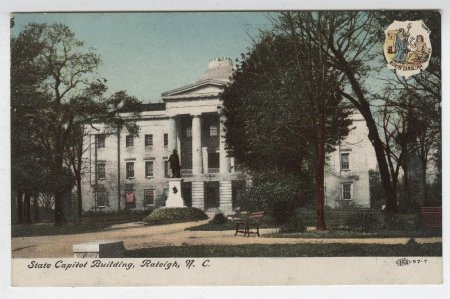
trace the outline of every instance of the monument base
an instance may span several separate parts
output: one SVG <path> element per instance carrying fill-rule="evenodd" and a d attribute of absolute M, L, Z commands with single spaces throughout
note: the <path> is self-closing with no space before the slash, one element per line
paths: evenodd
<path fill-rule="evenodd" d="M 181 184 L 182 180 L 181 178 L 170 178 L 169 180 L 168 178 L 169 184 L 169 192 L 168 197 L 166 201 L 166 207 L 185 207 L 184 202 L 182 196 Z"/>

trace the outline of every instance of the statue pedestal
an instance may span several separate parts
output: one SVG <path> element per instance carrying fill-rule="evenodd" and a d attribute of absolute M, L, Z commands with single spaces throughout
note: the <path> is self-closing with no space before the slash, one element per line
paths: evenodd
<path fill-rule="evenodd" d="M 182 179 L 180 178 L 170 178 L 169 180 L 168 178 L 169 184 L 169 193 L 168 197 L 166 201 L 166 207 L 185 207 L 184 202 L 182 197 L 181 186 Z"/>

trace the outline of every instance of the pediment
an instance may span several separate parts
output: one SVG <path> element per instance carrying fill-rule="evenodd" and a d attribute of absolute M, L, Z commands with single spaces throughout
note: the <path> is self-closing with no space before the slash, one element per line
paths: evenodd
<path fill-rule="evenodd" d="M 212 96 L 216 96 L 223 92 L 226 82 L 213 80 L 208 80 L 204 81 L 198 82 L 188 85 L 166 92 L 162 93 L 162 99 L 181 98 L 187 98 L 191 97 L 193 98 L 197 97 Z"/>

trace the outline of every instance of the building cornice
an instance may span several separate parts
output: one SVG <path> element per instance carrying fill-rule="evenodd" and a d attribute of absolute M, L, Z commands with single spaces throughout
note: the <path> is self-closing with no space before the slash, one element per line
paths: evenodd
<path fill-rule="evenodd" d="M 168 96 L 163 98 L 166 101 L 180 100 L 189 99 L 196 99 L 211 98 L 215 98 L 220 96 L 222 92 L 215 92 L 211 93 L 201 93 L 197 94 L 181 95 Z"/>
<path fill-rule="evenodd" d="M 212 85 L 222 87 L 226 86 L 228 82 L 225 81 L 208 79 L 209 80 L 205 80 L 190 84 L 162 93 L 161 96 L 163 100 L 181 96 L 182 95 L 177 95 L 177 94 L 195 89 L 201 87 L 209 85 Z M 196 95 L 191 95 L 187 97 L 196 97 Z"/>

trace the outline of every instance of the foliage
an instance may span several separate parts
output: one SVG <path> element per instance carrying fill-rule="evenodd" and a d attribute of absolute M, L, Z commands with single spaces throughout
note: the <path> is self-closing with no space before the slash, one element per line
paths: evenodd
<path fill-rule="evenodd" d="M 236 222 L 244 222 L 249 220 L 248 214 L 240 214 L 238 215 L 233 215 L 233 219 L 227 219 L 225 223 L 221 224 L 215 224 L 210 222 L 196 226 L 191 227 L 185 229 L 191 231 L 218 231 L 235 230 L 236 226 Z M 275 228 L 279 228 L 279 224 L 274 218 L 269 215 L 262 217 L 260 224 L 260 229 L 270 228 L 274 229 Z"/>
<path fill-rule="evenodd" d="M 44 112 L 47 108 L 48 103 L 46 99 L 46 93 L 38 88 L 39 82 L 45 78 L 45 73 L 35 62 L 39 54 L 43 49 L 43 43 L 35 43 L 30 46 L 37 33 L 32 32 L 20 36 L 11 40 L 11 127 L 12 131 L 11 138 L 11 169 L 12 189 L 21 192 L 39 191 L 44 192 L 51 189 L 49 182 L 54 182 L 49 166 L 50 160 L 46 155 L 44 146 L 34 141 L 35 130 L 37 123 L 33 122 L 30 118 L 35 113 L 39 114 Z"/>
<path fill-rule="evenodd" d="M 135 110 L 139 102 L 135 98 L 127 96 L 124 91 L 114 94 L 108 98 L 104 97 L 106 79 L 96 78 L 95 70 L 100 63 L 99 56 L 87 50 L 84 45 L 65 24 L 43 24 L 29 23 L 18 36 L 11 39 L 11 96 L 12 108 L 13 180 L 13 188 L 22 192 L 26 187 L 34 191 L 53 192 L 55 199 L 55 224 L 61 224 L 64 219 L 64 211 L 62 194 L 73 186 L 74 180 L 67 177 L 68 170 L 64 164 L 66 156 L 70 152 L 78 160 L 83 149 L 79 141 L 80 124 L 92 124 L 96 119 L 104 122 L 119 119 L 119 113 L 128 109 Z M 74 170 L 76 179 L 80 181 L 80 163 L 74 163 L 73 158 L 69 165 Z M 25 146 L 31 149 L 28 154 L 20 146 Z M 32 177 L 35 184 L 27 184 Z M 36 175 L 29 170 L 43 174 Z M 78 147 L 73 151 L 68 148 Z"/>
<path fill-rule="evenodd" d="M 386 162 L 384 148 L 380 138 L 377 125 L 373 119 L 370 101 L 372 100 L 370 90 L 366 84 L 378 68 L 385 65 L 373 63 L 376 57 L 382 57 L 381 52 L 376 50 L 381 41 L 379 36 L 380 28 L 376 26 L 376 18 L 371 12 L 361 11 L 346 11 L 332 12 L 319 11 L 317 12 L 282 12 L 280 18 L 274 21 L 276 30 L 309 42 L 309 47 L 316 49 L 321 59 L 327 62 L 321 65 L 331 68 L 331 73 L 339 78 L 337 81 L 332 80 L 328 81 L 328 77 L 324 77 L 325 84 L 336 85 L 335 90 L 338 95 L 345 98 L 352 106 L 360 112 L 366 121 L 369 132 L 369 139 L 374 147 L 379 167 L 388 210 L 396 212 L 396 202 L 393 193 L 388 167 Z"/>
<path fill-rule="evenodd" d="M 422 180 L 421 185 L 426 206 L 435 194 L 439 202 L 441 191 L 430 195 L 426 175 L 430 168 L 428 162 L 434 162 L 437 170 L 436 181 L 439 182 L 441 174 L 441 166 L 439 162 L 441 153 L 441 91 L 441 16 L 439 11 L 426 10 L 424 11 L 387 11 L 376 14 L 379 25 L 384 28 L 394 21 L 421 20 L 430 30 L 430 38 L 432 53 L 429 65 L 426 70 L 407 79 L 400 76 L 393 76 L 388 80 L 387 91 L 391 95 L 383 99 L 397 114 L 407 116 L 407 120 L 404 126 L 408 129 L 412 136 L 402 148 L 392 149 L 391 154 L 396 152 L 400 153 L 404 152 L 403 161 L 399 161 L 407 179 L 410 175 L 409 156 L 417 153 L 420 159 L 421 174 Z M 410 205 L 409 194 L 414 193 L 417 186 L 413 185 L 405 185 L 405 202 Z"/>
<path fill-rule="evenodd" d="M 393 231 L 385 229 L 383 230 L 366 232 L 362 231 L 356 231 L 345 229 L 337 229 L 322 231 L 312 230 L 300 233 L 281 233 L 265 234 L 264 237 L 279 238 L 316 238 L 320 239 L 333 238 L 333 239 L 338 238 L 346 239 L 357 238 L 419 238 L 442 237 L 442 231 L 438 230 L 420 229 L 404 231 L 398 230 Z"/>
<path fill-rule="evenodd" d="M 233 75 L 233 83 L 226 88 L 222 96 L 223 100 L 223 111 L 226 117 L 225 123 L 227 148 L 234 157 L 242 164 L 255 171 L 269 171 L 274 169 L 290 173 L 299 173 L 306 169 L 311 158 L 312 136 L 317 123 L 310 121 L 311 115 L 322 110 L 309 104 L 315 99 L 305 94 L 305 90 L 315 87 L 307 87 L 307 83 L 302 76 L 302 70 L 309 70 L 317 57 L 310 57 L 309 61 L 298 56 L 305 45 L 297 45 L 296 40 L 284 35 L 270 32 L 263 32 L 260 39 L 248 53 L 242 55 L 242 59 Z M 333 84 L 329 84 L 330 90 L 324 91 L 323 96 L 330 100 L 329 107 L 325 107 L 327 123 L 327 151 L 333 150 L 330 145 L 335 143 L 340 135 L 345 135 L 349 123 L 346 119 L 347 115 L 339 104 L 341 99 L 330 95 L 334 95 Z M 334 77 L 325 75 L 329 82 L 333 82 Z"/>
<path fill-rule="evenodd" d="M 311 202 L 312 194 L 310 177 L 303 177 L 300 179 L 293 175 L 287 175 L 282 173 L 272 172 L 254 174 L 252 187 L 246 193 L 242 203 L 242 209 L 250 211 L 265 211 L 273 215 L 274 218 L 281 223 L 288 221 L 292 215 L 295 207 L 304 205 Z"/>
<path fill-rule="evenodd" d="M 165 208 L 159 208 L 155 210 L 143 219 L 143 221 L 149 224 L 160 224 L 180 222 L 196 221 L 201 220 L 208 219 L 208 216 L 201 210 L 197 208 L 191 208 L 187 207 L 179 208 L 169 208 L 163 207 Z"/>
<path fill-rule="evenodd" d="M 383 229 L 385 226 L 385 219 L 383 214 L 379 212 L 365 211 L 366 212 L 352 214 L 346 219 L 345 224 L 348 228 L 352 230 L 367 231 L 375 231 Z"/>
<path fill-rule="evenodd" d="M 380 210 L 381 210 L 382 206 L 384 203 L 381 180 L 379 171 L 373 170 L 369 170 L 369 185 L 370 201 L 370 205 L 371 209 Z"/>
<path fill-rule="evenodd" d="M 130 250 L 125 253 L 126 257 L 131 258 L 165 257 L 169 258 L 178 257 L 281 257 L 347 257 L 362 256 L 366 257 L 387 256 L 397 257 L 402 256 L 442 256 L 442 243 L 420 244 L 411 244 L 405 245 L 397 244 L 393 245 L 379 244 L 346 244 L 332 243 L 330 244 L 258 244 L 236 245 L 232 246 L 228 245 L 198 245 L 170 246 L 149 248 Z"/>
<path fill-rule="evenodd" d="M 420 223 L 419 214 L 397 214 L 395 215 L 386 215 L 386 216 L 385 220 L 387 229 L 393 231 L 413 231 L 417 230 L 420 226 Z"/>
<path fill-rule="evenodd" d="M 346 219 L 345 224 L 349 229 L 359 231 L 368 232 L 372 232 L 386 229 L 390 231 L 406 231 L 404 232 L 414 231 L 418 229 L 420 225 L 419 216 L 418 214 L 385 214 L 380 212 L 368 211 L 352 214 Z"/>
<path fill-rule="evenodd" d="M 222 225 L 226 223 L 227 221 L 227 220 L 223 213 L 217 213 L 219 214 L 215 214 L 213 218 L 208 222 L 211 224 Z"/>
<path fill-rule="evenodd" d="M 56 226 L 51 223 L 42 223 L 30 225 L 12 225 L 12 237 L 48 236 L 53 235 L 64 235 L 99 232 L 106 229 L 112 225 L 123 223 L 136 222 L 141 220 L 148 211 L 126 211 L 124 210 L 119 212 L 87 212 L 84 214 L 80 223 L 66 223 L 61 226 Z M 53 220 L 54 214 L 55 213 L 49 214 L 50 210 L 44 212 L 42 208 L 40 211 L 42 218 Z"/>
<path fill-rule="evenodd" d="M 290 220 L 289 222 L 282 225 L 279 230 L 279 233 L 295 233 L 299 232 L 302 233 L 306 231 L 306 226 L 302 218 L 297 214 L 295 214 Z"/>

